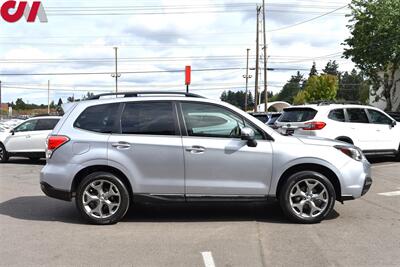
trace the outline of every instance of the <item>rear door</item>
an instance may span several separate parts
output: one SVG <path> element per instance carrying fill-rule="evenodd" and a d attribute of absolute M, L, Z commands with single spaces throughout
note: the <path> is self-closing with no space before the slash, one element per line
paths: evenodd
<path fill-rule="evenodd" d="M 183 155 L 182 140 L 179 128 L 175 103 L 171 101 L 142 101 L 140 102 L 126 102 L 122 107 L 119 133 L 111 134 L 108 144 L 108 156 L 109 162 L 117 164 L 124 167 L 132 178 L 133 193 L 165 195 L 184 195 L 184 160 Z"/>
<path fill-rule="evenodd" d="M 369 120 L 365 108 L 346 108 L 347 119 L 346 120 L 350 129 L 351 137 L 355 145 L 359 147 L 363 150 L 374 150 L 381 145 L 380 140 L 376 139 L 376 128 L 374 124 L 369 125 Z"/>
<path fill-rule="evenodd" d="M 52 118 L 40 118 L 42 119 L 38 119 L 38 121 L 35 127 L 35 129 L 30 135 L 30 151 L 35 152 L 45 152 L 46 142 L 46 140 L 48 136 L 52 131 L 57 124 L 59 120 L 60 119 Z"/>

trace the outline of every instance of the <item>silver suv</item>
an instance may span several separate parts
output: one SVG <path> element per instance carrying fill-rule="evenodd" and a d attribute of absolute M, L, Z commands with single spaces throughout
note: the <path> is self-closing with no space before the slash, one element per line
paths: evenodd
<path fill-rule="evenodd" d="M 358 147 L 338 141 L 305 137 L 283 136 L 250 115 L 226 103 L 211 100 L 192 94 L 152 92 L 136 92 L 97 96 L 90 100 L 76 103 L 70 107 L 47 140 L 47 164 L 41 172 L 41 188 L 47 196 L 69 201 L 75 198 L 76 204 L 83 217 L 94 224 L 108 224 L 115 223 L 122 219 L 132 203 L 165 201 L 176 202 L 220 201 L 233 202 L 253 202 L 278 200 L 285 214 L 293 221 L 303 223 L 315 223 L 324 219 L 333 209 L 336 200 L 341 202 L 361 197 L 368 191 L 372 183 L 370 165 Z"/>

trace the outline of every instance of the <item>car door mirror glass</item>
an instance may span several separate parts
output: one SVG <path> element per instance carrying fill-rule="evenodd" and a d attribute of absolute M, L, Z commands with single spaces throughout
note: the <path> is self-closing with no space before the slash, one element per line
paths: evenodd
<path fill-rule="evenodd" d="M 246 127 L 241 129 L 241 139 L 247 141 L 247 145 L 250 147 L 256 147 L 257 145 L 257 143 L 254 130 Z"/>
<path fill-rule="evenodd" d="M 398 124 L 397 123 L 394 119 L 391 123 L 391 126 L 394 127 Z"/>

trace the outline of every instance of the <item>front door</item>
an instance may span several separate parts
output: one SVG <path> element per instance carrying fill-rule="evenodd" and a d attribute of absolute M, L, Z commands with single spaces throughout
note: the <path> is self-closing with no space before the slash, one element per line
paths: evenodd
<path fill-rule="evenodd" d="M 4 143 L 7 151 L 15 153 L 28 152 L 34 151 L 35 145 L 31 138 L 35 136 L 35 128 L 38 121 L 37 119 L 33 119 L 35 120 L 30 120 L 23 123 L 16 127 L 11 135 L 7 137 Z M 43 142 L 43 148 L 46 146 Z"/>
<path fill-rule="evenodd" d="M 245 120 L 239 115 L 225 107 L 217 105 L 205 103 L 182 102 L 181 107 L 187 135 L 183 137 L 183 143 L 185 159 L 185 171 L 186 193 L 187 197 L 216 196 L 226 197 L 233 196 L 266 196 L 269 189 L 272 169 L 272 147 L 270 141 L 266 140 L 263 132 Z M 243 126 L 255 129 L 258 144 L 256 148 L 247 146 L 247 142 L 240 139 L 240 130 Z"/>

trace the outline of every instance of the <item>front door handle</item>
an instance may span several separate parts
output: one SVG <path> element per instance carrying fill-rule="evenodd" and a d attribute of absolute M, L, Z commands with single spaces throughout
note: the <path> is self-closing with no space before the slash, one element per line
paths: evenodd
<path fill-rule="evenodd" d="M 31 136 L 30 135 L 26 135 L 26 138 L 31 138 Z"/>
<path fill-rule="evenodd" d="M 129 149 L 131 146 L 131 144 L 127 142 L 117 142 L 119 143 L 114 143 L 113 142 L 112 147 L 119 149 Z"/>
<path fill-rule="evenodd" d="M 194 146 L 186 148 L 186 151 L 191 153 L 194 154 L 201 154 L 205 152 L 206 151 L 205 147 L 199 146 Z"/>

